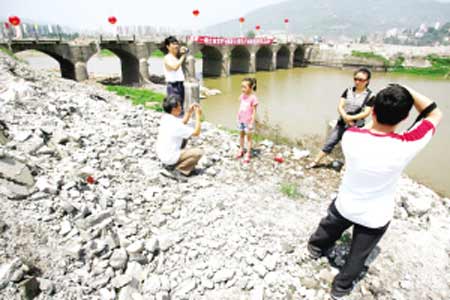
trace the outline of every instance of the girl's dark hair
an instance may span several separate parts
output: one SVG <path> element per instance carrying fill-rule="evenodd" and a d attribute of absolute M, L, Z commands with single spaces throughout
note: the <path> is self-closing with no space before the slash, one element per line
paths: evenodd
<path fill-rule="evenodd" d="M 256 78 L 245 78 L 241 81 L 248 83 L 250 88 L 254 90 L 252 91 L 256 91 L 257 89 L 257 82 Z"/>
<path fill-rule="evenodd" d="M 363 67 L 358 69 L 354 72 L 354 76 L 355 76 L 359 73 L 361 73 L 366 74 L 367 78 L 367 83 L 366 87 L 368 87 L 370 83 L 371 75 L 371 71 L 367 68 Z"/>
<path fill-rule="evenodd" d="M 167 37 L 164 41 L 164 44 L 166 47 L 173 43 L 175 43 L 179 44 L 179 41 L 175 38 L 177 37 L 171 36 Z"/>

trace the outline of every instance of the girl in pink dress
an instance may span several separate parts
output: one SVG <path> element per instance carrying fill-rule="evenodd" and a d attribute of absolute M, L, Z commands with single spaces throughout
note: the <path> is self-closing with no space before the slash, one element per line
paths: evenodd
<path fill-rule="evenodd" d="M 245 78 L 241 84 L 241 89 L 242 93 L 240 97 L 240 106 L 238 114 L 238 129 L 240 132 L 240 147 L 238 153 L 236 157 L 238 159 L 243 157 L 245 152 L 244 151 L 245 136 L 247 136 L 247 142 L 248 146 L 247 151 L 245 155 L 244 163 L 249 163 L 251 158 L 252 140 L 252 134 L 254 130 L 255 124 L 256 110 L 258 103 L 258 99 L 254 93 L 257 87 L 257 83 L 256 79 L 252 78 Z"/>

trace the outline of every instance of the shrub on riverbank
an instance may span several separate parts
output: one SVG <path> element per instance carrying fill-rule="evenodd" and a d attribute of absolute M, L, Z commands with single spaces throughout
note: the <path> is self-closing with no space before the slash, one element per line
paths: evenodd
<path fill-rule="evenodd" d="M 421 68 L 416 67 L 408 68 L 402 66 L 402 65 L 395 64 L 391 70 L 392 72 L 405 74 L 422 75 L 436 77 L 441 77 L 450 78 L 450 57 L 441 57 L 434 55 L 430 55 L 426 58 L 431 62 L 432 66 L 431 67 Z"/>
<path fill-rule="evenodd" d="M 404 67 L 403 64 L 406 59 L 402 56 L 397 57 L 394 61 L 388 59 L 381 55 L 371 52 L 352 51 L 352 56 L 357 57 L 368 59 L 372 59 L 383 62 L 390 72 L 405 74 L 419 75 L 424 76 L 438 77 L 442 77 L 449 78 L 450 74 L 450 57 L 440 57 L 436 55 L 431 55 L 427 56 L 427 60 L 431 62 L 432 67 Z"/>
<path fill-rule="evenodd" d="M 352 56 L 362 58 L 368 59 L 372 59 L 383 62 L 384 65 L 387 66 L 389 65 L 389 60 L 384 57 L 384 56 L 377 54 L 373 52 L 366 52 L 356 51 L 352 51 Z"/>

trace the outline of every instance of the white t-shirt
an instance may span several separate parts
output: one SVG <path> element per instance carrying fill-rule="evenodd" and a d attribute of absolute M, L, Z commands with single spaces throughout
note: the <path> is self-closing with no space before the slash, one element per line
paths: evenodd
<path fill-rule="evenodd" d="M 178 63 L 178 59 L 171 54 L 169 52 L 164 58 L 164 73 L 166 81 L 167 82 L 177 82 L 184 81 L 185 77 L 181 66 L 176 70 L 175 71 L 171 70 L 168 70 L 165 64 L 166 62 L 170 64 L 176 64 Z"/>
<path fill-rule="evenodd" d="M 339 191 L 335 205 L 340 214 L 352 222 L 371 228 L 376 228 L 384 226 L 392 219 L 394 212 L 396 186 L 403 170 L 414 157 L 430 140 L 435 130 L 434 124 L 427 120 L 422 120 L 411 130 L 402 134 L 375 134 L 366 129 L 352 127 L 345 132 L 342 139 L 342 146 L 346 164 L 346 170 Z"/>
<path fill-rule="evenodd" d="M 182 141 L 192 136 L 194 129 L 184 124 L 181 119 L 175 117 L 175 116 L 166 113 L 162 117 L 160 123 L 159 132 L 156 144 L 156 152 L 158 156 L 162 163 L 169 165 L 173 165 L 177 163 L 180 157 Z"/>

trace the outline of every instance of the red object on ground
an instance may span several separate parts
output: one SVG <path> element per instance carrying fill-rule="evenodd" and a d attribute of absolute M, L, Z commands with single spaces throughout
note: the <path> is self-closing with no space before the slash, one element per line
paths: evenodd
<path fill-rule="evenodd" d="M 284 23 L 289 23 L 289 19 L 287 18 L 285 18 L 284 21 Z"/>
<path fill-rule="evenodd" d="M 278 155 L 274 158 L 275 161 L 279 163 L 283 163 L 284 162 L 284 158 Z"/>
<path fill-rule="evenodd" d="M 20 23 L 20 18 L 16 16 L 10 16 L 8 20 L 9 20 L 10 24 L 12 24 L 14 26 L 18 26 Z"/>
<path fill-rule="evenodd" d="M 88 184 L 94 184 L 95 183 L 95 179 L 91 176 L 88 176 L 86 180 Z"/>
<path fill-rule="evenodd" d="M 194 10 L 192 11 L 194 12 L 192 12 L 195 17 L 197 17 L 200 13 L 198 9 Z"/>
<path fill-rule="evenodd" d="M 244 23 L 245 22 L 245 18 L 244 17 L 240 17 L 239 20 L 240 23 Z"/>
<path fill-rule="evenodd" d="M 260 24 L 259 26 L 258 24 L 255 28 L 256 30 L 260 30 L 261 28 Z"/>
<path fill-rule="evenodd" d="M 114 16 L 110 16 L 108 19 L 108 22 L 113 25 L 116 24 L 117 20 L 118 19 Z"/>

